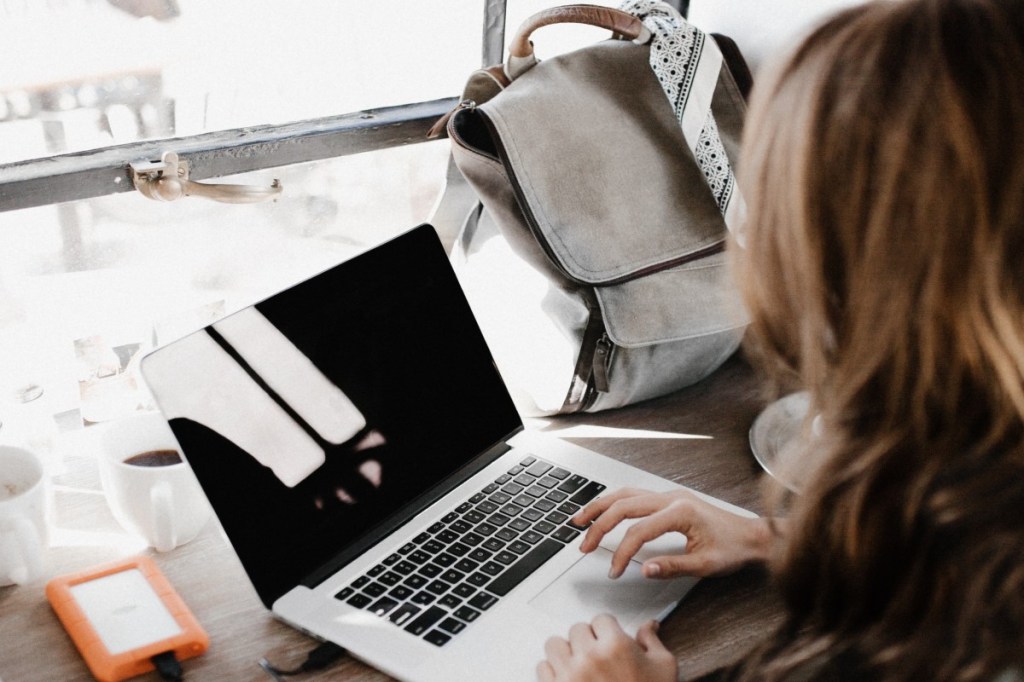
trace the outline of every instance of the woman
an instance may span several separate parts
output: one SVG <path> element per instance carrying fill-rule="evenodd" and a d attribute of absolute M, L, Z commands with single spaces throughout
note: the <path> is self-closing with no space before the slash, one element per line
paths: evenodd
<path fill-rule="evenodd" d="M 768 561 L 788 613 L 784 624 L 732 672 L 742 680 L 990 680 L 1024 670 L 1024 92 L 1024 10 L 1018 0 L 905 0 L 874 3 L 842 12 L 817 30 L 755 90 L 745 139 L 743 183 L 750 201 L 745 250 L 733 249 L 752 320 L 750 338 L 755 354 L 777 379 L 796 379 L 809 390 L 823 428 L 802 461 L 815 464 L 783 524 L 740 520 L 686 495 L 621 491 L 588 505 L 576 521 L 595 520 L 581 548 L 587 552 L 623 518 L 642 518 L 615 555 L 611 572 L 618 573 L 644 540 L 675 529 L 689 536 L 687 555 L 648 560 L 643 569 L 649 577 L 722 574 L 751 561 Z M 537 674 L 541 680 L 675 680 L 676 664 L 648 625 L 633 640 L 606 616 L 549 641 Z"/>

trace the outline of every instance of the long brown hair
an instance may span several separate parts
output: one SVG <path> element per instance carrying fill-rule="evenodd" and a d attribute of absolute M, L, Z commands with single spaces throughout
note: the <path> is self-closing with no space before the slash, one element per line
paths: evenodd
<path fill-rule="evenodd" d="M 751 350 L 776 377 L 795 378 L 811 393 L 812 412 L 821 414 L 823 430 L 802 457 L 814 466 L 801 495 L 791 501 L 790 523 L 772 567 L 789 614 L 782 628 L 749 658 L 742 675 L 749 679 L 989 680 L 1005 668 L 1024 668 L 1024 11 L 1019 0 L 907 0 L 874 3 L 844 11 L 817 29 L 753 91 L 740 178 L 750 204 L 743 249 L 732 249 L 751 317 Z"/>

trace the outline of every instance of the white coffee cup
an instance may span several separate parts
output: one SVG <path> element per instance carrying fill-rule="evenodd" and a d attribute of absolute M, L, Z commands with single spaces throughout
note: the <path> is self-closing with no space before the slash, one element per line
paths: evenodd
<path fill-rule="evenodd" d="M 108 423 L 99 458 L 99 473 L 107 501 L 115 518 L 125 530 L 145 539 L 148 544 L 163 553 L 194 539 L 200 532 L 210 516 L 210 507 L 190 467 L 182 460 L 177 442 L 166 420 L 159 413 L 145 413 L 124 418 Z"/>
<path fill-rule="evenodd" d="M 43 550 L 48 541 L 44 468 L 41 460 L 31 452 L 22 448 L 10 446 L 0 446 L 0 585 L 23 584 L 41 576 L 43 567 Z"/>

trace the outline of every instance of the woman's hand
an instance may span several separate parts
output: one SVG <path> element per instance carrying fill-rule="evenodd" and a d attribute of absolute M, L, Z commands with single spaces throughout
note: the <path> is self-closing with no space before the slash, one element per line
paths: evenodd
<path fill-rule="evenodd" d="M 542 682 L 674 682 L 677 678 L 677 662 L 674 655 L 666 649 L 656 635 L 657 623 L 653 621 L 640 628 L 635 639 L 627 635 L 612 616 L 604 614 L 595 617 L 590 624 L 580 623 L 570 629 L 568 640 L 558 637 L 550 638 L 545 645 L 546 660 L 537 665 L 537 677 Z"/>
<path fill-rule="evenodd" d="M 604 536 L 625 519 L 641 519 L 629 529 L 613 555 L 610 577 L 615 578 L 621 575 L 631 559 L 645 543 L 666 533 L 676 531 L 687 537 L 685 553 L 652 558 L 643 563 L 643 574 L 650 578 L 671 578 L 683 575 L 700 576 L 720 575 L 736 571 L 745 564 L 767 561 L 773 534 L 766 519 L 742 517 L 713 505 L 684 490 L 661 493 L 632 489 L 622 489 L 591 502 L 574 516 L 573 522 L 581 526 L 593 521 L 580 546 L 581 551 L 588 553 L 596 549 Z"/>

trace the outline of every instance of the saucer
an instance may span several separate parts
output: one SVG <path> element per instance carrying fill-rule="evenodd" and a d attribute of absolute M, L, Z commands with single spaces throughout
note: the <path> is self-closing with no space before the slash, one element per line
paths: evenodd
<path fill-rule="evenodd" d="M 810 400 L 808 392 L 798 392 L 786 396 L 769 404 L 756 418 L 749 432 L 749 440 L 751 451 L 763 470 L 793 492 L 800 493 L 798 481 L 786 479 L 803 470 L 794 468 L 786 459 L 801 450 L 795 447 L 800 439 L 804 421 L 810 407 Z"/>

